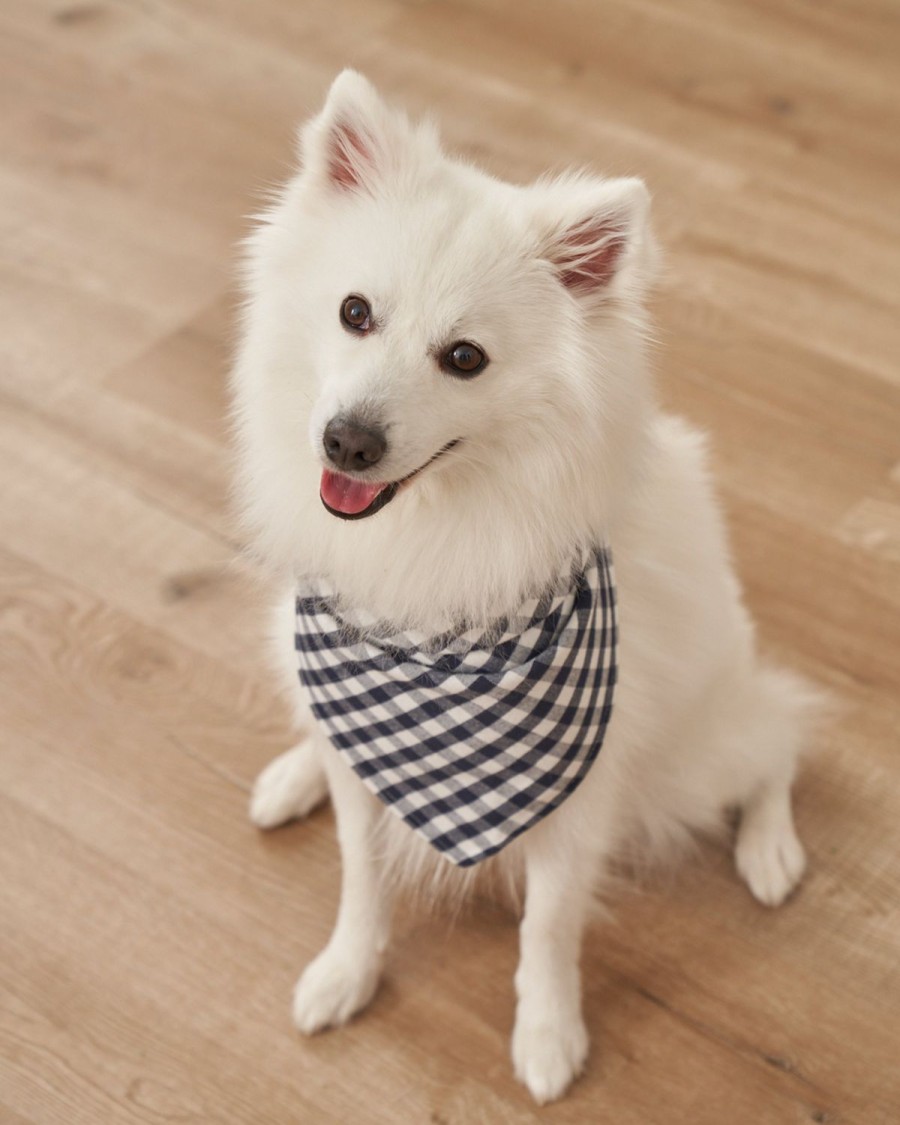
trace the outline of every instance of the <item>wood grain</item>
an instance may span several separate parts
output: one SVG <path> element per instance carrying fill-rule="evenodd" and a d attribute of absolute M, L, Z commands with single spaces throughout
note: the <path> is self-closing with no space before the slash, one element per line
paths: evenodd
<path fill-rule="evenodd" d="M 4 0 L 0 8 L 0 529 L 0 996 L 0 1118 L 4 1125 L 313 1122 L 517 1125 L 526 1122 L 891 1125 L 900 1119 L 900 283 L 898 8 L 884 1 L 569 0 L 553 5 L 511 0 L 257 0 Z M 244 817 L 252 777 L 292 736 L 262 661 L 262 591 L 239 565 L 226 511 L 225 371 L 234 322 L 233 248 L 267 188 L 289 169 L 295 123 L 319 103 L 333 73 L 348 63 L 362 68 L 394 99 L 440 117 L 449 145 L 514 180 L 575 163 L 646 177 L 668 265 L 656 306 L 663 399 L 710 430 L 741 572 L 767 648 L 828 686 L 839 706 L 797 788 L 798 817 L 812 869 L 799 897 L 776 914 L 756 906 L 735 879 L 725 848 L 706 844 L 672 884 L 621 895 L 615 920 L 592 924 L 584 959 L 592 1065 L 565 1102 L 539 1113 L 509 1075 L 515 919 L 485 902 L 458 921 L 403 913 L 383 989 L 369 1014 L 343 1031 L 306 1042 L 291 1033 L 287 1005 L 294 978 L 330 930 L 339 870 L 330 811 L 268 837 L 255 834 Z"/>

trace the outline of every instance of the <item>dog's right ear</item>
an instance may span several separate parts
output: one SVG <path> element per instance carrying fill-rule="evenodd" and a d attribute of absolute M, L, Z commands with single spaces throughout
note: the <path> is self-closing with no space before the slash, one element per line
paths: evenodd
<path fill-rule="evenodd" d="M 373 192 L 381 178 L 397 165 L 399 155 L 408 147 L 412 130 L 406 118 L 388 107 L 368 80 L 356 71 L 346 69 L 332 83 L 323 111 L 303 127 L 300 134 L 301 157 L 305 173 L 316 178 L 325 189 L 338 193 Z"/>

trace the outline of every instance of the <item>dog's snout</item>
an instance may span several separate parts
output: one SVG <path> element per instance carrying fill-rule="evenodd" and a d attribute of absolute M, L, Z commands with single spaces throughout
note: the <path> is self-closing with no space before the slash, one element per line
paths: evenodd
<path fill-rule="evenodd" d="M 368 426 L 364 426 L 350 420 L 338 417 L 331 420 L 326 426 L 323 436 L 323 445 L 328 459 L 339 469 L 346 472 L 367 470 L 377 464 L 384 456 L 387 449 L 387 442 L 382 430 Z"/>

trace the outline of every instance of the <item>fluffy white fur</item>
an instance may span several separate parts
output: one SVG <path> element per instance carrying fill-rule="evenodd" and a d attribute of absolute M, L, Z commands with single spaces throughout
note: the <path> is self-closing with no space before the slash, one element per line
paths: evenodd
<path fill-rule="evenodd" d="M 245 526 L 260 557 L 283 578 L 285 595 L 278 609 L 276 659 L 294 684 L 292 594 L 298 576 L 324 575 L 347 602 L 407 626 L 438 633 L 456 622 L 487 623 L 541 589 L 582 545 L 606 540 L 612 547 L 619 587 L 621 677 L 606 743 L 587 779 L 562 807 L 489 863 L 502 878 L 523 879 L 525 899 L 512 1052 L 516 1073 L 540 1103 L 559 1097 L 586 1062 L 587 1038 L 581 1012 L 578 960 L 584 919 L 612 857 L 628 847 L 642 856 L 666 851 L 693 830 L 715 827 L 729 806 L 743 810 L 735 852 L 737 869 L 760 902 L 777 906 L 800 880 L 806 860 L 792 823 L 789 787 L 816 696 L 798 678 L 760 663 L 730 558 L 701 436 L 657 408 L 647 369 L 643 299 L 656 262 L 643 183 L 571 175 L 518 188 L 443 155 L 434 132 L 389 109 L 365 79 L 347 71 L 335 81 L 323 111 L 302 130 L 302 168 L 263 217 L 248 246 L 244 332 L 233 381 L 239 460 L 239 493 Z M 296 1025 L 308 1033 L 346 1021 L 373 997 L 388 937 L 391 895 L 403 879 L 429 895 L 451 880 L 471 883 L 380 806 L 318 734 L 297 692 L 306 739 L 269 766 L 257 781 L 250 815 L 263 828 L 306 814 L 331 790 L 344 864 L 341 908 L 332 938 L 297 983 L 294 1010 Z M 399 481 L 454 439 L 460 443 L 423 472 L 378 514 L 352 523 L 333 517 L 319 501 L 323 428 L 332 417 L 351 410 L 378 419 L 388 432 L 389 452 L 369 477 Z M 469 381 L 446 374 L 434 356 L 459 338 L 476 342 L 491 358 L 486 371 Z M 366 297 L 378 322 L 363 338 L 344 330 L 337 311 L 350 293 Z"/>

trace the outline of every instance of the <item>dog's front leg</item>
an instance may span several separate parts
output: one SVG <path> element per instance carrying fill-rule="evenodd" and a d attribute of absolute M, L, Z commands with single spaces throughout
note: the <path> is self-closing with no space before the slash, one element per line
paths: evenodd
<path fill-rule="evenodd" d="M 588 1048 L 588 1037 L 581 1013 L 580 952 L 585 919 L 594 884 L 597 857 L 577 853 L 577 848 L 550 850 L 537 839 L 526 849 L 526 906 L 520 929 L 520 960 L 515 979 L 518 1002 L 511 1050 L 516 1074 L 540 1104 L 559 1098 L 583 1068 Z"/>
<path fill-rule="evenodd" d="M 342 886 L 337 922 L 327 946 L 308 966 L 298 981 L 294 996 L 293 1016 L 296 1027 L 308 1034 L 344 1023 L 369 1003 L 378 985 L 390 927 L 391 899 L 373 843 L 373 836 L 381 805 L 319 733 L 321 748 L 336 816 L 342 863 Z"/>

